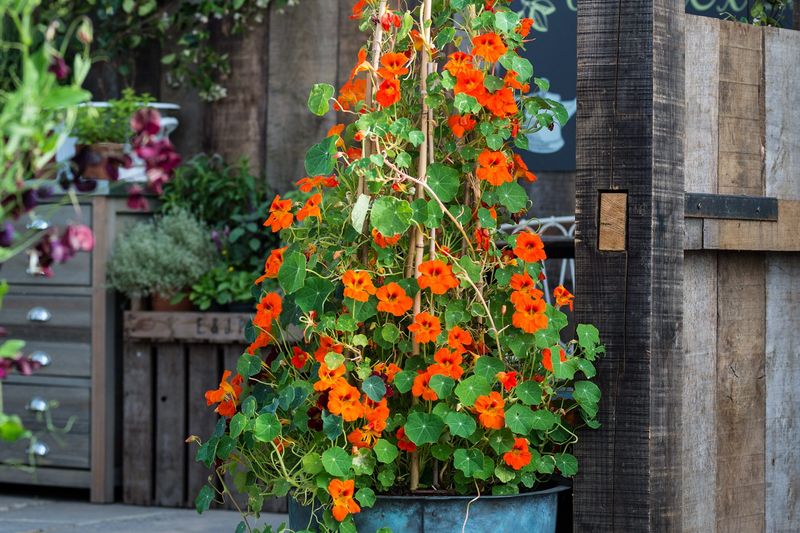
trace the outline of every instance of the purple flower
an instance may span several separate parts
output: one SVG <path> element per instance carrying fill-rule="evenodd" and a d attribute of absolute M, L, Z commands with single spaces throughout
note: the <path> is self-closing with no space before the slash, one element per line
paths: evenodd
<path fill-rule="evenodd" d="M 62 80 L 66 78 L 70 73 L 70 69 L 63 57 L 59 56 L 54 56 L 48 68 L 48 71 L 54 74 L 58 80 Z"/>
<path fill-rule="evenodd" d="M 148 209 L 148 204 L 147 200 L 144 196 L 144 190 L 139 185 L 134 185 L 127 189 L 127 205 L 129 209 L 136 210 L 141 210 L 143 211 Z"/>
<path fill-rule="evenodd" d="M 0 231 L 0 247 L 6 248 L 10 247 L 13 243 L 14 237 L 14 229 L 12 224 L 7 221 L 2 226 L 2 231 Z"/>
<path fill-rule="evenodd" d="M 130 123 L 133 130 L 137 135 L 142 134 L 152 136 L 158 134 L 161 128 L 160 121 L 161 117 L 158 111 L 152 108 L 143 108 L 136 111 L 132 117 Z"/>

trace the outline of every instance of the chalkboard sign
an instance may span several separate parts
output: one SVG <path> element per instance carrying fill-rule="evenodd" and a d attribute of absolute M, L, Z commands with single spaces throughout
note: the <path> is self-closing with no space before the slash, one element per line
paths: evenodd
<path fill-rule="evenodd" d="M 562 128 L 556 126 L 553 131 L 544 131 L 529 135 L 528 150 L 521 153 L 528 166 L 535 171 L 571 171 L 575 169 L 575 127 L 577 60 L 576 40 L 577 26 L 577 5 L 580 0 L 513 0 L 511 7 L 523 17 L 533 18 L 535 22 L 530 37 L 534 41 L 527 43 L 524 55 L 535 66 L 535 76 L 547 78 L 551 84 L 550 93 L 543 96 L 561 101 L 569 113 L 571 120 Z M 686 0 L 686 12 L 717 18 L 731 18 L 740 19 L 748 16 L 753 0 Z M 783 13 L 782 22 L 788 28 L 792 21 L 791 9 L 787 8 Z"/>

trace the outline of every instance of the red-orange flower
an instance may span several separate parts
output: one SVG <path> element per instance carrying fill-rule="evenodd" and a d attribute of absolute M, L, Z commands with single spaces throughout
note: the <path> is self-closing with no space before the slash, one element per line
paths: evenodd
<path fill-rule="evenodd" d="M 508 169 L 508 160 L 504 153 L 499 151 L 492 151 L 485 149 L 478 157 L 478 167 L 476 173 L 478 178 L 487 182 L 495 186 L 514 181 Z"/>
<path fill-rule="evenodd" d="M 466 352 L 466 347 L 473 344 L 473 340 L 470 333 L 458 326 L 454 326 L 448 333 L 448 346 L 452 349 L 460 353 Z"/>
<path fill-rule="evenodd" d="M 298 221 L 302 221 L 308 217 L 313 217 L 322 218 L 320 207 L 322 200 L 322 196 L 320 193 L 316 193 L 309 198 L 301 209 L 297 213 L 296 217 Z"/>
<path fill-rule="evenodd" d="M 533 333 L 547 327 L 548 319 L 545 314 L 546 308 L 546 304 L 544 300 L 531 298 L 523 294 L 515 305 L 516 312 L 512 315 L 512 324 L 516 327 L 528 333 Z"/>
<path fill-rule="evenodd" d="M 265 263 L 265 269 L 263 275 L 256 279 L 255 284 L 260 284 L 266 279 L 272 279 L 276 278 L 283 262 L 285 252 L 288 247 L 282 247 L 271 251 L 270 254 Z"/>
<path fill-rule="evenodd" d="M 476 127 L 477 123 L 470 113 L 465 115 L 451 115 L 448 120 L 448 125 L 455 136 L 461 138 L 466 134 L 464 133 L 471 131 Z"/>
<path fill-rule="evenodd" d="M 474 406 L 475 410 L 479 413 L 479 420 L 483 427 L 487 429 L 502 429 L 505 423 L 504 414 L 504 400 L 498 392 L 493 391 L 487 396 L 479 396 L 476 400 Z"/>
<path fill-rule="evenodd" d="M 438 399 L 436 392 L 430 388 L 430 379 L 434 374 L 429 369 L 424 372 L 420 372 L 414 379 L 411 393 L 416 397 L 422 397 L 422 399 L 427 400 L 434 401 Z"/>
<path fill-rule="evenodd" d="M 360 302 L 367 302 L 370 295 L 375 294 L 376 289 L 371 280 L 369 273 L 365 271 L 359 271 L 349 270 L 344 273 L 342 280 L 345 287 L 344 292 L 344 296 Z"/>
<path fill-rule="evenodd" d="M 420 264 L 418 268 L 420 275 L 417 279 L 420 289 L 424 289 L 429 288 L 433 294 L 443 295 L 450 289 L 455 288 L 459 286 L 459 282 L 452 272 L 452 268 L 447 264 L 439 260 L 431 260 Z"/>
<path fill-rule="evenodd" d="M 355 387 L 343 380 L 341 380 L 334 385 L 329 393 L 327 406 L 329 411 L 333 414 L 341 416 L 344 421 L 351 422 L 356 420 L 363 415 L 363 407 L 360 401 L 360 391 Z"/>
<path fill-rule="evenodd" d="M 518 234 L 515 246 L 513 250 L 515 256 L 524 261 L 531 263 L 546 260 L 546 255 L 544 249 L 544 244 L 541 238 L 538 234 L 529 231 L 525 231 Z"/>
<path fill-rule="evenodd" d="M 510 287 L 515 290 L 511 295 L 511 301 L 515 306 L 526 297 L 534 299 L 540 299 L 544 294 L 543 292 L 536 288 L 536 283 L 526 271 L 522 274 L 513 274 L 510 281 Z"/>
<path fill-rule="evenodd" d="M 319 176 L 315 177 L 305 177 L 297 181 L 296 184 L 301 192 L 308 193 L 314 188 L 331 187 L 335 187 L 338 185 L 338 181 L 335 176 Z"/>
<path fill-rule="evenodd" d="M 394 363 L 389 363 L 388 365 L 384 363 L 377 363 L 373 368 L 375 372 L 386 375 L 389 383 L 392 383 L 396 374 L 403 370 L 399 366 Z"/>
<path fill-rule="evenodd" d="M 449 61 L 443 66 L 452 76 L 457 77 L 459 74 L 473 70 L 472 61 L 472 55 L 462 52 L 456 52 L 449 55 Z"/>
<path fill-rule="evenodd" d="M 353 498 L 354 494 L 354 480 L 348 480 L 342 481 L 335 478 L 329 482 L 328 491 L 331 496 L 333 505 L 332 509 L 332 513 L 335 519 L 340 522 L 346 519 L 348 515 L 360 512 L 360 507 Z"/>
<path fill-rule="evenodd" d="M 509 391 L 515 387 L 518 383 L 517 378 L 517 371 L 511 371 L 509 372 L 500 372 L 496 374 L 497 379 L 503 386 L 504 390 Z"/>
<path fill-rule="evenodd" d="M 542 363 L 545 369 L 553 373 L 552 351 L 548 348 L 542 349 Z M 565 351 L 560 348 L 560 362 L 564 362 L 567 360 Z"/>
<path fill-rule="evenodd" d="M 480 228 L 476 228 L 473 234 L 473 238 L 478 248 L 485 251 L 489 251 L 491 240 L 490 232 L 486 229 Z"/>
<path fill-rule="evenodd" d="M 392 26 L 399 28 L 401 25 L 401 20 L 399 16 L 390 10 L 388 10 L 381 16 L 380 21 L 381 25 L 384 31 L 389 31 Z"/>
<path fill-rule="evenodd" d="M 530 88 L 529 84 L 524 84 L 519 81 L 517 72 L 509 69 L 506 73 L 503 79 L 505 86 L 512 89 L 516 89 L 526 93 L 528 92 Z"/>
<path fill-rule="evenodd" d="M 398 440 L 397 447 L 402 450 L 408 452 L 412 452 L 416 451 L 416 445 L 411 441 L 408 438 L 405 434 L 404 428 L 400 427 L 397 431 L 395 435 Z"/>
<path fill-rule="evenodd" d="M 265 295 L 256 306 L 256 314 L 253 320 L 253 324 L 263 330 L 270 331 L 273 321 L 280 317 L 282 310 L 282 301 L 279 294 L 273 292 Z"/>
<path fill-rule="evenodd" d="M 334 108 L 339 111 L 346 110 L 352 110 L 359 102 L 364 100 L 366 92 L 366 80 L 362 79 L 355 79 L 345 83 L 340 90 L 339 97 L 334 104 Z"/>
<path fill-rule="evenodd" d="M 531 18 L 522 18 L 518 26 L 514 31 L 523 37 L 523 38 L 528 36 L 532 27 L 534 24 L 534 20 Z"/>
<path fill-rule="evenodd" d="M 460 73 L 456 76 L 457 80 L 456 84 L 454 87 L 454 94 L 464 93 L 478 98 L 487 91 L 484 85 L 484 76 L 483 72 L 475 69 L 471 69 Z"/>
<path fill-rule="evenodd" d="M 514 178 L 518 179 L 522 178 L 529 182 L 533 183 L 537 180 L 537 176 L 532 172 L 528 168 L 521 156 L 514 154 L 513 158 L 515 170 L 514 173 Z"/>
<path fill-rule="evenodd" d="M 528 439 L 515 437 L 515 441 L 512 449 L 503 455 L 503 459 L 507 465 L 511 466 L 515 470 L 519 470 L 526 466 L 531 462 L 532 456 L 528 447 Z"/>
<path fill-rule="evenodd" d="M 297 346 L 293 346 L 293 355 L 291 359 L 291 363 L 294 367 L 298 369 L 302 369 L 305 365 L 309 357 L 309 354 Z"/>
<path fill-rule="evenodd" d="M 346 436 L 349 443 L 358 448 L 372 448 L 381 435 L 380 431 L 376 431 L 367 426 L 365 426 L 359 429 L 355 429 Z"/>
<path fill-rule="evenodd" d="M 205 398 L 209 406 L 215 403 L 219 403 L 215 411 L 224 417 L 229 418 L 235 414 L 240 394 L 241 396 L 243 377 L 237 373 L 229 382 L 232 372 L 225 369 L 218 388 L 214 390 L 210 390 L 205 393 Z"/>
<path fill-rule="evenodd" d="M 395 78 L 407 74 L 409 70 L 406 65 L 410 59 L 403 53 L 386 53 L 381 57 L 380 62 L 382 66 L 378 71 L 378 74 L 382 77 L 388 79 Z"/>
<path fill-rule="evenodd" d="M 513 92 L 510 88 L 504 87 L 492 93 L 487 91 L 482 93 L 479 97 L 479 103 L 491 112 L 495 116 L 499 118 L 504 118 L 519 112 Z"/>
<path fill-rule="evenodd" d="M 335 343 L 333 339 L 327 336 L 321 336 L 319 346 L 315 352 L 315 360 L 323 364 L 326 355 L 331 352 L 339 354 L 343 354 L 343 346 L 339 344 Z"/>
<path fill-rule="evenodd" d="M 472 52 L 476 56 L 481 57 L 490 62 L 495 62 L 508 51 L 500 36 L 495 33 L 491 32 L 484 34 L 475 36 L 472 40 L 473 48 Z"/>
<path fill-rule="evenodd" d="M 257 351 L 266 346 L 272 341 L 272 337 L 270 333 L 266 331 L 259 331 L 259 332 L 255 340 L 246 348 L 246 352 L 251 355 L 255 355 L 256 351 Z"/>
<path fill-rule="evenodd" d="M 399 80 L 395 79 L 385 79 L 380 85 L 378 90 L 375 96 L 375 100 L 384 108 L 389 107 L 399 101 L 401 97 L 400 86 Z"/>
<path fill-rule="evenodd" d="M 363 15 L 363 11 L 366 4 L 368 0 L 358 0 L 353 6 L 352 10 L 351 19 L 360 19 Z"/>
<path fill-rule="evenodd" d="M 430 366 L 428 370 L 431 374 L 439 374 L 448 376 L 456 380 L 460 379 L 464 371 L 462 367 L 460 366 L 463 360 L 461 353 L 458 351 L 452 351 L 446 348 L 442 348 L 435 353 L 434 358 L 437 364 Z"/>
<path fill-rule="evenodd" d="M 375 402 L 367 397 L 364 402 L 364 417 L 368 423 L 368 427 L 379 433 L 385 430 L 390 412 L 388 407 L 386 398 L 384 398 L 379 402 Z"/>
<path fill-rule="evenodd" d="M 377 229 L 373 228 L 371 232 L 374 241 L 379 248 L 384 248 L 395 245 L 400 239 L 402 235 L 400 234 L 396 234 L 390 237 L 387 237 L 381 234 Z"/>
<path fill-rule="evenodd" d="M 432 315 L 426 312 L 421 312 L 415 316 L 413 324 L 407 327 L 413 333 L 415 341 L 419 343 L 434 342 L 441 332 L 441 328 L 439 319 Z"/>
<path fill-rule="evenodd" d="M 330 369 L 323 361 L 318 370 L 318 381 L 314 383 L 314 390 L 320 392 L 332 389 L 340 383 L 345 382 L 342 377 L 345 372 L 345 368 L 343 364 L 334 369 Z"/>
<path fill-rule="evenodd" d="M 573 309 L 573 301 L 574 297 L 563 285 L 559 285 L 554 289 L 553 294 L 556 301 L 556 306 L 560 307 L 563 306 L 568 305 L 571 312 Z"/>
<path fill-rule="evenodd" d="M 277 232 L 292 225 L 293 215 L 291 212 L 292 202 L 291 200 L 281 200 L 280 195 L 276 195 L 270 207 L 270 215 L 267 220 L 262 224 L 265 226 L 269 226 L 273 232 Z"/>
<path fill-rule="evenodd" d="M 396 316 L 402 316 L 413 307 L 413 300 L 407 294 L 401 285 L 391 282 L 377 289 L 376 296 L 379 301 L 376 309 L 381 312 L 386 312 Z"/>

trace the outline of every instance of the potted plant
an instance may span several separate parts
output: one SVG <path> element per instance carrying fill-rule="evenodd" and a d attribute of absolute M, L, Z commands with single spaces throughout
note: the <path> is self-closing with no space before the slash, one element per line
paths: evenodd
<path fill-rule="evenodd" d="M 131 226 L 115 243 L 108 266 L 109 285 L 133 299 L 151 297 L 152 309 L 158 311 L 182 311 L 192 309 L 191 303 L 185 298 L 186 290 L 214 265 L 211 252 L 213 245 L 210 240 L 208 228 L 185 210 L 173 210 L 151 221 L 139 222 Z"/>
<path fill-rule="evenodd" d="M 214 433 L 198 448 L 197 459 L 217 469 L 222 494 L 232 489 L 223 474 L 232 472 L 235 488 L 249 496 L 248 512 L 259 513 L 264 497 L 290 495 L 289 528 L 296 530 L 427 532 L 478 531 L 554 531 L 558 480 L 576 474 L 579 465 L 570 451 L 582 426 L 596 427 L 599 396 L 593 362 L 603 350 L 594 326 L 577 325 L 577 340 L 561 338 L 568 319 L 560 308 L 572 305 L 572 294 L 558 286 L 553 306 L 546 303 L 540 290 L 545 252 L 541 237 L 531 230 L 510 235 L 499 232 L 500 224 L 527 210 L 530 202 L 518 179 L 535 179 L 511 148 L 525 145 L 527 132 L 565 121 L 567 112 L 558 103 L 528 95 L 528 84 L 547 85 L 532 76 L 533 66 L 518 54 L 532 25 L 499 2 L 467 0 L 444 2 L 421 1 L 410 11 L 393 13 L 385 0 L 369 2 L 357 1 L 353 14 L 372 35 L 349 79 L 335 100 L 333 86 L 314 85 L 307 104 L 314 113 L 324 115 L 332 98 L 337 109 L 356 118 L 354 123 L 333 128 L 327 138 L 309 149 L 304 163 L 308 176 L 298 181 L 301 197 L 273 199 L 265 225 L 281 235 L 287 246 L 269 253 L 263 278 L 277 278 L 281 291 L 264 290 L 247 334 L 250 347 L 205 400 L 223 416 Z M 195 503 L 203 511 L 217 494 L 209 484 L 201 490 Z M 298 343 L 285 334 L 289 326 L 300 324 L 304 335 Z M 536 120 L 523 122 L 523 110 Z M 251 527 L 246 517 L 239 530 Z"/>

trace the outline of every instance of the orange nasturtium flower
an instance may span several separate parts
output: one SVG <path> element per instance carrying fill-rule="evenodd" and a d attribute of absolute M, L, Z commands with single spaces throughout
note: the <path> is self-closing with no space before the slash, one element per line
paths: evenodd
<path fill-rule="evenodd" d="M 430 379 L 435 374 L 429 370 L 419 373 L 414 379 L 411 394 L 416 397 L 422 397 L 423 400 L 428 400 L 433 401 L 438 400 L 438 396 L 434 390 L 430 388 Z"/>
<path fill-rule="evenodd" d="M 478 167 L 476 173 L 479 179 L 486 181 L 492 185 L 497 186 L 507 182 L 512 182 L 513 178 L 509 171 L 507 158 L 503 152 L 486 149 L 478 155 Z"/>
<path fill-rule="evenodd" d="M 385 79 L 380 85 L 374 99 L 384 108 L 389 107 L 399 101 L 401 97 L 400 86 L 399 80 L 395 79 Z"/>
<path fill-rule="evenodd" d="M 481 57 L 490 62 L 497 62 L 508 50 L 501 38 L 495 33 L 491 32 L 476 36 L 472 39 L 473 49 L 472 53 L 476 56 Z"/>
<path fill-rule="evenodd" d="M 544 244 L 541 238 L 538 234 L 529 231 L 525 231 L 518 234 L 515 247 L 513 250 L 514 255 L 525 262 L 532 263 L 545 260 L 546 256 L 544 249 Z"/>
<path fill-rule="evenodd" d="M 449 60 L 444 66 L 444 67 L 452 76 L 457 77 L 459 74 L 473 70 L 472 57 L 471 55 L 463 52 L 456 52 L 448 56 Z"/>
<path fill-rule="evenodd" d="M 341 344 L 337 344 L 331 337 L 325 336 L 321 336 L 319 346 L 315 352 L 315 360 L 323 364 L 326 355 L 331 352 L 342 354 L 344 348 Z"/>
<path fill-rule="evenodd" d="M 320 206 L 322 202 L 322 196 L 320 193 L 316 193 L 309 198 L 301 209 L 297 213 L 296 217 L 298 221 L 302 221 L 308 217 L 316 217 L 321 219 L 322 215 L 321 216 Z"/>
<path fill-rule="evenodd" d="M 360 390 L 343 380 L 336 383 L 329 394 L 327 407 L 329 411 L 333 414 L 341 416 L 344 421 L 351 422 L 356 420 L 362 416 L 364 411 L 362 404 L 360 402 Z"/>
<path fill-rule="evenodd" d="M 496 374 L 496 377 L 506 391 L 510 391 L 512 389 L 518 384 L 517 375 L 517 371 L 503 372 L 501 371 Z"/>
<path fill-rule="evenodd" d="M 442 348 L 435 353 L 434 358 L 437 364 L 429 366 L 429 372 L 432 374 L 439 374 L 451 377 L 455 380 L 460 379 L 464 372 L 463 368 L 460 366 L 463 360 L 462 354 L 457 351 L 451 351 L 446 348 Z"/>
<path fill-rule="evenodd" d="M 447 264 L 439 260 L 431 260 L 420 264 L 418 268 L 420 275 L 417 279 L 420 289 L 424 289 L 429 288 L 433 294 L 441 295 L 446 293 L 450 289 L 455 288 L 459 286 L 459 282 L 452 272 L 452 268 Z"/>
<path fill-rule="evenodd" d="M 515 470 L 519 470 L 526 466 L 531 462 L 532 456 L 528 447 L 528 439 L 515 437 L 512 449 L 503 455 L 503 459 L 507 465 L 511 466 Z"/>
<path fill-rule="evenodd" d="M 369 427 L 379 433 L 386 429 L 388 418 L 390 414 L 386 398 L 384 398 L 379 402 L 375 402 L 365 396 L 364 407 L 364 417 L 367 421 Z"/>
<path fill-rule="evenodd" d="M 354 480 L 341 480 L 334 478 L 329 482 L 328 489 L 333 502 L 332 513 L 334 517 L 337 521 L 342 522 L 349 514 L 358 513 L 361 509 L 353 498 L 354 494 Z"/>
<path fill-rule="evenodd" d="M 413 301 L 406 293 L 402 286 L 394 282 L 391 282 L 377 289 L 376 296 L 379 302 L 376 309 L 381 312 L 386 312 L 398 317 L 403 315 L 413 307 Z"/>
<path fill-rule="evenodd" d="M 461 138 L 468 132 L 473 130 L 476 127 L 477 123 L 470 113 L 463 115 L 451 115 L 448 120 L 448 125 L 455 136 Z"/>
<path fill-rule="evenodd" d="M 372 448 L 377 440 L 381 438 L 381 432 L 376 431 L 368 426 L 363 426 L 362 428 L 351 431 L 347 436 L 347 441 L 357 448 Z"/>
<path fill-rule="evenodd" d="M 409 70 L 406 65 L 410 59 L 403 53 L 386 53 L 381 57 L 380 62 L 382 66 L 378 71 L 378 74 L 385 79 L 389 79 L 398 77 L 402 75 L 408 74 Z"/>
<path fill-rule="evenodd" d="M 272 232 L 277 232 L 292 225 L 293 217 L 291 212 L 292 202 L 291 200 L 281 200 L 280 195 L 276 195 L 270 207 L 270 215 L 263 225 L 271 227 Z"/>
<path fill-rule="evenodd" d="M 395 435 L 398 441 L 397 443 L 397 447 L 402 450 L 408 452 L 412 452 L 416 451 L 416 446 L 405 434 L 404 428 L 401 426 L 397 431 Z"/>
<path fill-rule="evenodd" d="M 272 250 L 265 263 L 264 274 L 255 280 L 255 284 L 260 284 L 266 279 L 272 279 L 276 278 L 279 270 L 282 265 L 285 251 L 288 247 L 284 247 Z"/>
<path fill-rule="evenodd" d="M 260 331 L 257 336 L 255 340 L 246 348 L 246 352 L 251 355 L 255 355 L 256 351 L 266 346 L 272 341 L 272 337 L 270 333 L 265 331 Z"/>
<path fill-rule="evenodd" d="M 254 325 L 265 331 L 270 331 L 273 321 L 279 318 L 282 311 L 282 300 L 278 293 L 273 292 L 265 295 L 256 306 L 256 314 L 253 320 Z"/>
<path fill-rule="evenodd" d="M 569 306 L 570 311 L 573 311 L 573 301 L 574 297 L 563 285 L 559 285 L 554 289 L 553 294 L 556 301 L 556 305 L 559 307 L 567 305 Z"/>
<path fill-rule="evenodd" d="M 361 101 L 365 100 L 366 88 L 366 80 L 358 78 L 347 82 L 340 88 L 339 97 L 333 107 L 338 111 L 347 110 L 352 110 Z"/>
<path fill-rule="evenodd" d="M 305 365 L 309 357 L 309 354 L 297 346 L 293 346 L 293 355 L 291 359 L 291 365 L 298 369 L 302 369 Z"/>
<path fill-rule="evenodd" d="M 239 398 L 242 391 L 242 387 L 243 377 L 237 373 L 229 382 L 232 372 L 225 369 L 218 388 L 214 390 L 210 390 L 205 393 L 205 398 L 209 406 L 215 403 L 219 403 L 215 411 L 224 417 L 229 418 L 235 414 Z"/>
<path fill-rule="evenodd" d="M 457 80 L 453 90 L 455 94 L 465 93 L 474 97 L 478 98 L 483 95 L 486 91 L 484 84 L 484 76 L 483 72 L 475 69 L 471 69 L 459 73 L 456 77 Z"/>
<path fill-rule="evenodd" d="M 530 275 L 526 271 L 522 274 L 513 274 L 510 281 L 510 287 L 515 290 L 511 295 L 511 301 L 515 306 L 526 297 L 534 299 L 540 299 L 544 294 L 543 292 L 536 288 L 536 283 Z"/>
<path fill-rule="evenodd" d="M 454 326 L 448 333 L 448 346 L 452 349 L 459 353 L 463 353 L 466 351 L 466 347 L 473 344 L 473 340 L 470 333 L 458 326 Z"/>
<path fill-rule="evenodd" d="M 342 281 L 345 287 L 344 292 L 344 296 L 360 302 L 367 302 L 370 295 L 375 294 L 376 289 L 371 280 L 369 273 L 365 271 L 360 271 L 348 270 L 343 274 Z"/>
<path fill-rule="evenodd" d="M 516 89 L 526 93 L 528 92 L 530 88 L 529 84 L 524 84 L 519 81 L 517 72 L 509 69 L 503 79 L 505 86 L 511 89 Z"/>
<path fill-rule="evenodd" d="M 552 351 L 548 348 L 542 349 L 542 363 L 545 369 L 551 372 L 555 371 L 553 368 L 552 357 Z M 560 348 L 560 362 L 564 362 L 567 360 L 565 351 Z"/>
<path fill-rule="evenodd" d="M 345 368 L 343 364 L 334 369 L 330 369 L 323 361 L 318 370 L 318 381 L 314 383 L 314 390 L 320 392 L 328 390 L 336 386 L 340 383 L 344 381 L 342 377 L 345 372 Z"/>
<path fill-rule="evenodd" d="M 518 26 L 514 31 L 523 37 L 523 38 L 528 36 L 532 27 L 534 24 L 534 20 L 531 18 L 522 18 Z"/>
<path fill-rule="evenodd" d="M 474 406 L 475 410 L 479 413 L 479 420 L 482 426 L 487 429 L 502 429 L 505 423 L 504 412 L 504 400 L 498 392 L 493 391 L 487 396 L 479 396 L 476 400 Z"/>
<path fill-rule="evenodd" d="M 363 11 L 366 4 L 368 0 L 359 0 L 352 6 L 352 13 L 350 17 L 352 19 L 360 19 L 363 15 Z"/>
<path fill-rule="evenodd" d="M 512 324 L 516 327 L 528 333 L 534 333 L 547 327 L 548 319 L 545 313 L 546 309 L 546 304 L 544 300 L 531 298 L 523 295 L 515 305 L 515 312 L 512 317 Z"/>
<path fill-rule="evenodd" d="M 441 332 L 441 328 L 439 319 L 432 315 L 426 312 L 421 312 L 414 317 L 414 321 L 412 325 L 408 326 L 408 330 L 412 332 L 417 343 L 435 342 L 437 337 Z"/>
<path fill-rule="evenodd" d="M 301 192 L 308 193 L 314 188 L 331 187 L 335 187 L 338 185 L 338 181 L 335 176 L 319 176 L 315 177 L 305 177 L 297 181 L 296 184 Z"/>
<path fill-rule="evenodd" d="M 390 237 L 387 237 L 383 235 L 374 227 L 371 232 L 374 241 L 378 247 L 383 248 L 397 244 L 402 236 L 401 234 L 396 234 Z"/>
<path fill-rule="evenodd" d="M 514 175 L 515 178 L 520 179 L 520 178 L 532 183 L 537 180 L 537 176 L 532 172 L 528 168 L 521 156 L 514 154 L 513 159 L 515 168 Z"/>
<path fill-rule="evenodd" d="M 514 97 L 513 92 L 510 88 L 504 87 L 492 93 L 484 92 L 478 97 L 479 103 L 491 112 L 495 116 L 499 118 L 505 118 L 511 115 L 517 114 L 519 110 Z"/>
<path fill-rule="evenodd" d="M 396 374 L 403 370 L 399 366 L 394 363 L 385 364 L 381 362 L 375 365 L 372 369 L 377 373 L 386 375 L 389 383 L 392 383 Z"/>

